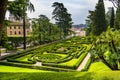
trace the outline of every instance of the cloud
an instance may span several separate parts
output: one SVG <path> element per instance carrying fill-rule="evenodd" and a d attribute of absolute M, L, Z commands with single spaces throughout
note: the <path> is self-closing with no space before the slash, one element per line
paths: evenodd
<path fill-rule="evenodd" d="M 51 19 L 51 22 L 54 22 L 54 20 L 50 18 L 52 18 L 52 12 L 54 8 L 52 7 L 51 7 L 54 2 L 59 2 L 63 3 L 66 8 L 67 8 L 69 13 L 72 14 L 72 19 L 75 25 L 76 24 L 85 23 L 85 20 L 88 15 L 88 10 L 94 10 L 95 8 L 95 6 L 98 1 L 99 0 L 29 0 L 34 4 L 36 11 L 34 13 L 30 13 L 27 15 L 31 18 L 35 17 L 36 18 L 41 14 L 43 14 L 47 16 Z M 112 4 L 111 2 L 105 1 L 105 6 L 107 11 L 107 7 L 111 6 Z"/>

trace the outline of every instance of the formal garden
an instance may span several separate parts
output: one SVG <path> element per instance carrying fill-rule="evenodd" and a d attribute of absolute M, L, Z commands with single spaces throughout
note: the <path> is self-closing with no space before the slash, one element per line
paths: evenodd
<path fill-rule="evenodd" d="M 120 71 L 120 0 L 98 0 L 94 10 L 86 10 L 88 11 L 88 15 L 84 21 L 86 22 L 84 27 L 79 26 L 75 27 L 73 20 L 74 21 L 73 15 L 69 13 L 69 8 L 67 9 L 67 5 L 56 1 L 51 4 L 51 7 L 48 5 L 46 5 L 49 1 L 44 4 L 45 0 L 40 0 L 42 3 L 40 4 L 47 6 L 43 7 L 49 6 L 50 9 L 53 8 L 51 13 L 52 17 L 55 21 L 53 24 L 51 20 L 47 15 L 39 13 L 36 18 L 28 18 L 29 12 L 35 12 L 36 10 L 35 6 L 31 1 L 33 0 L 0 0 L 0 57 L 0 80 L 120 80 L 120 75 L 119 77 Z M 80 2 L 76 0 L 74 5 L 71 9 L 75 7 L 76 12 L 79 6 L 80 7 L 84 5 L 88 9 L 88 2 L 86 6 L 86 0 L 82 0 L 85 1 L 85 5 Z M 7 10 L 10 14 L 11 19 L 6 20 L 6 14 Z M 106 9 L 108 4 L 106 3 L 112 3 L 107 12 Z M 84 14 L 77 16 L 80 22 L 82 17 Z M 49 9 L 46 9 L 47 13 L 50 12 Z M 39 0 L 38 0 L 34 0 L 36 4 Z M 90 1 L 90 7 L 93 2 Z M 76 8 L 75 5 L 76 3 L 78 3 Z M 83 10 L 78 10 L 79 11 L 83 12 Z M 39 7 L 40 11 L 42 7 Z M 68 4 L 66 0 L 65 4 L 66 3 Z M 68 6 L 71 7 L 71 5 Z M 84 24 L 79 24 L 82 25 Z M 83 34 L 84 31 L 84 36 Z"/>
<path fill-rule="evenodd" d="M 65 79 L 72 80 L 81 80 L 84 76 L 84 80 L 94 80 L 92 79 L 101 80 L 111 80 L 111 79 L 115 80 L 119 80 L 119 71 L 112 71 L 112 69 L 99 59 L 96 59 L 95 57 L 94 62 L 91 56 L 89 59 L 88 59 L 86 64 L 83 69 L 79 71 L 77 69 L 81 64 L 87 55 L 87 54 L 93 50 L 93 45 L 94 39 L 93 39 L 90 37 L 75 37 L 64 40 L 47 44 L 40 46 L 35 47 L 31 49 L 25 50 L 27 51 L 18 52 L 17 54 L 11 55 L 2 59 L 2 61 L 0 61 L 0 72 L 2 72 L 1 76 L 3 80 L 11 79 L 16 80 L 14 79 L 20 80 L 18 79 L 23 79 L 27 80 L 27 79 L 31 80 L 36 79 L 36 80 L 40 79 L 45 80 L 53 80 L 51 79 L 60 80 L 67 80 Z M 108 54 L 108 51 L 105 51 L 105 54 Z M 5 76 L 7 75 L 8 77 Z M 81 71 L 83 72 L 80 72 Z M 99 76 L 100 75 L 102 76 Z"/>
<path fill-rule="evenodd" d="M 77 69 L 78 67 L 82 62 L 90 50 L 92 46 L 92 42 L 87 40 L 85 37 L 76 37 L 72 38 L 58 42 L 56 42 L 45 45 L 38 47 L 33 48 L 22 52 L 20 52 L 14 55 L 7 57 L 4 59 L 2 60 L 6 62 L 1 62 L 1 64 L 14 66 L 21 67 L 38 69 L 42 70 L 59 71 L 73 71 Z"/>

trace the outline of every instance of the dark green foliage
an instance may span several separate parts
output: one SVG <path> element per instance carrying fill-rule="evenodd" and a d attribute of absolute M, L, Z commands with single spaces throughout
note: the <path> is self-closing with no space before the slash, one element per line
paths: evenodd
<path fill-rule="evenodd" d="M 119 30 L 115 30 L 110 28 L 108 28 L 108 30 L 100 35 L 96 42 L 95 43 L 91 53 L 92 53 L 92 58 L 94 55 L 94 58 L 99 58 L 95 60 L 98 60 L 99 59 L 103 61 L 103 63 L 104 63 L 108 66 L 113 70 L 118 70 L 118 64 L 119 66 L 118 62 L 120 59 L 119 49 L 120 43 L 119 42 L 120 38 L 119 33 L 120 35 L 120 31 Z"/>
<path fill-rule="evenodd" d="M 64 34 L 64 38 L 68 35 L 69 31 L 69 30 L 72 26 L 72 23 L 71 14 L 69 14 L 66 8 L 65 8 L 63 3 L 55 2 L 54 2 L 52 6 L 52 7 L 56 7 L 55 8 L 52 13 L 53 14 L 53 18 L 56 20 L 56 24 L 59 26 L 61 33 L 60 31 L 60 38 L 62 38 L 62 33 L 61 35 L 62 30 Z"/>
<path fill-rule="evenodd" d="M 116 30 L 117 28 L 117 30 L 120 29 L 120 7 L 118 7 L 116 13 L 114 26 Z"/>
<path fill-rule="evenodd" d="M 29 39 L 33 45 L 44 44 L 44 43 L 48 43 L 52 42 L 56 40 L 59 40 L 59 36 L 58 38 L 60 30 L 59 29 L 57 25 L 50 23 L 50 22 L 49 18 L 45 15 L 40 15 L 38 19 L 36 18 L 37 19 L 32 19 L 32 25 L 33 31 L 31 35 L 31 38 Z"/>
<path fill-rule="evenodd" d="M 92 34 L 97 36 L 101 34 L 102 32 L 106 31 L 107 27 L 107 22 L 105 18 L 105 11 L 104 4 L 103 0 L 99 0 L 98 3 L 95 8 L 94 21 L 94 26 L 92 28 Z"/>
<path fill-rule="evenodd" d="M 5 31 L 2 31 L 1 41 L 0 42 L 0 46 L 2 46 L 4 48 L 8 48 L 9 50 L 8 39 Z"/>
<path fill-rule="evenodd" d="M 85 29 L 87 33 L 87 35 L 89 35 L 93 32 L 94 28 L 94 21 L 95 23 L 94 19 L 95 11 L 89 11 L 89 14 L 86 20 L 87 25 L 87 29 L 86 27 Z"/>
<path fill-rule="evenodd" d="M 10 45 L 14 48 L 12 49 L 17 49 L 17 47 L 21 45 L 23 42 L 23 37 L 8 37 L 8 41 L 10 41 Z M 25 37 L 28 39 L 30 37 Z"/>
<path fill-rule="evenodd" d="M 114 13 L 114 9 L 113 6 L 111 11 L 113 12 L 111 12 L 110 23 L 110 27 L 113 28 L 114 26 L 114 20 L 115 16 Z"/>

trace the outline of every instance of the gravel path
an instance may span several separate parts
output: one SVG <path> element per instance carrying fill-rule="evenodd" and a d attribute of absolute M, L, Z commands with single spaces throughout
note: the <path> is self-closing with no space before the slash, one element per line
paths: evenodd
<path fill-rule="evenodd" d="M 90 57 L 90 53 L 89 52 L 82 62 L 78 68 L 77 71 L 81 71 L 85 66 L 87 62 Z"/>

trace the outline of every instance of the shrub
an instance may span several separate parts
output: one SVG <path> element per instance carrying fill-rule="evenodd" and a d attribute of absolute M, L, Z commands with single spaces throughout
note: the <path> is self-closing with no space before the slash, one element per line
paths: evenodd
<path fill-rule="evenodd" d="M 37 62 L 35 61 L 21 61 L 10 58 L 7 58 L 7 61 L 11 62 L 24 63 L 29 64 L 33 64 Z"/>
<path fill-rule="evenodd" d="M 70 71 L 75 71 L 70 69 L 57 68 L 53 67 L 41 66 L 34 66 L 30 64 L 23 64 L 19 63 L 7 62 L 0 62 L 1 65 L 5 65 L 10 66 L 19 67 L 28 68 L 41 70 L 54 71 L 65 71 L 63 72 Z"/>

